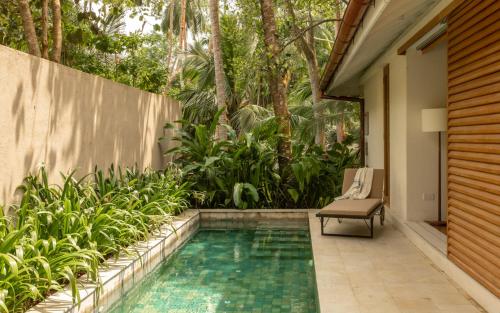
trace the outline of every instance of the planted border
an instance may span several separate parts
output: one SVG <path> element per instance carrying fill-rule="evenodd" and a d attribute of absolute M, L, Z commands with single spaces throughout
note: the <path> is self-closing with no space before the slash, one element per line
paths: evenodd
<path fill-rule="evenodd" d="M 49 185 L 46 170 L 42 167 L 36 174 L 27 176 L 20 188 L 23 194 L 20 204 L 13 207 L 15 212 L 14 216 L 5 216 L 0 208 L 0 312 L 23 312 L 53 293 L 63 290 L 66 285 L 70 285 L 73 302 L 79 302 L 78 278 L 84 275 L 99 287 L 98 267 L 105 259 L 118 256 L 121 252 L 135 253 L 126 247 L 136 242 L 145 240 L 163 225 L 171 224 L 174 216 L 186 209 L 186 190 L 171 171 L 160 172 L 148 170 L 142 173 L 135 169 L 116 170 L 112 166 L 105 175 L 103 171 L 97 170 L 82 179 L 75 179 L 74 172 L 63 176 L 64 183 L 60 185 Z"/>

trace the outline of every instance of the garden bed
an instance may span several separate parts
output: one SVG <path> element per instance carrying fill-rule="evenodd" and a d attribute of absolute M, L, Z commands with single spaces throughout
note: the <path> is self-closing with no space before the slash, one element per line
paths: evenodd
<path fill-rule="evenodd" d="M 80 293 L 88 294 L 88 288 L 96 288 L 102 284 L 99 275 L 99 270 L 104 262 L 112 258 L 118 258 L 125 254 L 137 256 L 135 244 L 148 240 L 153 235 L 164 234 L 186 207 L 186 190 L 173 174 L 167 171 L 160 172 L 148 170 L 140 173 L 137 169 L 109 169 L 107 174 L 99 170 L 77 179 L 73 172 L 62 176 L 64 184 L 58 185 L 51 184 L 43 166 L 36 174 L 27 176 L 19 188 L 22 192 L 21 202 L 10 207 L 12 214 L 5 216 L 0 205 L 0 312 L 24 312 L 47 298 L 56 294 L 73 303 L 81 302 Z M 82 281 L 92 281 L 93 287 L 87 283 L 81 291 Z M 69 290 L 70 294 L 64 295 L 63 290 Z"/>
<path fill-rule="evenodd" d="M 80 303 L 74 304 L 70 286 L 48 298 L 28 311 L 30 313 L 47 313 L 84 312 L 105 311 L 121 296 L 131 288 L 147 274 L 153 270 L 157 265 L 170 255 L 195 233 L 199 226 L 199 213 L 195 210 L 187 210 L 175 218 L 172 225 L 163 226 L 160 231 L 155 233 L 148 241 L 141 242 L 129 248 L 130 252 L 134 250 L 139 254 L 129 254 L 123 253 L 117 258 L 108 259 L 100 268 L 98 274 L 102 284 L 99 289 L 95 283 L 90 282 L 86 275 L 82 276 L 78 281 L 81 286 L 78 291 L 81 299 Z"/>

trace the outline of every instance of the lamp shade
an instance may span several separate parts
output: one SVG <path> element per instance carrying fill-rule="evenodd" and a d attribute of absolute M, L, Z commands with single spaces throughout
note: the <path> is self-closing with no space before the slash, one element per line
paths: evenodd
<path fill-rule="evenodd" d="M 422 132 L 440 132 L 447 131 L 447 108 L 435 108 L 433 109 L 422 109 Z"/>

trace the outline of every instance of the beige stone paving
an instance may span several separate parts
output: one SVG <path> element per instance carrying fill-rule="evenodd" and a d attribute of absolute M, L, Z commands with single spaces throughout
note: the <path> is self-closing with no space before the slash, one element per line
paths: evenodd
<path fill-rule="evenodd" d="M 374 239 L 321 236 L 319 221 L 311 210 L 309 217 L 321 313 L 474 313 L 485 312 L 462 291 L 399 231 L 389 224 L 380 227 L 377 219 Z M 344 220 L 340 226 L 335 220 L 330 220 L 326 229 L 354 229 L 362 231 L 364 226 L 355 221 Z"/>

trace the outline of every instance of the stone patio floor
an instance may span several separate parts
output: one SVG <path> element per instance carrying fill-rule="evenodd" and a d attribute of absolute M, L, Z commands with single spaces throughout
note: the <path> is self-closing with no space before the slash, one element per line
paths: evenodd
<path fill-rule="evenodd" d="M 318 296 L 322 313 L 477 313 L 485 311 L 481 308 L 428 259 L 408 238 L 387 221 L 385 226 L 381 227 L 377 216 L 376 221 L 375 238 L 371 239 L 321 236 L 319 219 L 315 217 L 315 211 L 310 211 L 309 218 L 318 289 Z M 336 230 L 349 229 L 349 231 L 367 231 L 362 222 L 345 220 L 339 225 L 336 220 L 331 219 L 325 230 Z"/>

